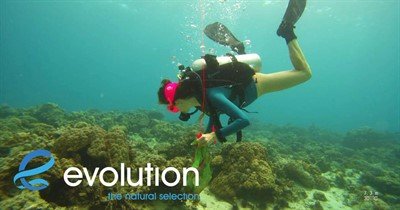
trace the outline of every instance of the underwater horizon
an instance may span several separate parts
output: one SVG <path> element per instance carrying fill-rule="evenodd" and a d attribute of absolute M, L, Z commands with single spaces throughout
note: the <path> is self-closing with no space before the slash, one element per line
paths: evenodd
<path fill-rule="evenodd" d="M 222 22 L 230 28 L 238 38 L 247 42 L 247 52 L 260 54 L 263 64 L 262 72 L 267 73 L 292 69 L 284 40 L 275 34 L 288 1 L 228 1 L 92 1 L 59 1 L 1 1 L 0 76 L 0 104 L 18 108 L 25 108 L 49 102 L 56 103 L 65 110 L 72 111 L 96 109 L 105 111 L 116 110 L 124 111 L 140 109 L 151 109 L 163 112 L 168 119 L 178 119 L 175 115 L 169 113 L 157 101 L 157 91 L 163 78 L 169 78 L 176 81 L 177 64 L 188 65 L 203 55 L 201 44 L 205 45 L 204 52 L 220 55 L 230 52 L 229 48 L 214 43 L 201 33 L 205 25 L 217 21 Z M 249 118 L 279 125 L 289 124 L 303 127 L 316 126 L 331 130 L 344 132 L 353 129 L 367 126 L 378 130 L 400 132 L 399 24 L 399 1 L 308 1 L 306 10 L 296 29 L 300 44 L 313 72 L 313 77 L 309 82 L 293 88 L 264 96 L 248 107 L 249 111 L 257 111 L 259 114 L 249 114 Z"/>

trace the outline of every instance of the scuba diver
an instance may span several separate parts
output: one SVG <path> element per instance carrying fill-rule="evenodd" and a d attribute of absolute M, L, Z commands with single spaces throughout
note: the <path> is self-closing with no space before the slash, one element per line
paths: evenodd
<path fill-rule="evenodd" d="M 306 4 L 306 0 L 290 0 L 284 16 L 277 31 L 277 35 L 284 38 L 288 47 L 290 59 L 293 66 L 293 70 L 282 71 L 271 73 L 260 73 L 261 62 L 257 54 L 246 54 L 244 44 L 236 38 L 226 26 L 217 22 L 209 25 L 204 29 L 204 33 L 213 40 L 223 45 L 231 47 L 238 55 L 226 54 L 229 56 L 221 57 L 207 54 L 193 63 L 192 68 L 180 66 L 179 82 L 172 82 L 166 79 L 162 81 L 158 93 L 159 103 L 167 105 L 168 110 L 174 113 L 181 112 L 179 118 L 186 122 L 194 112 L 190 113 L 190 109 L 194 107 L 196 111 L 200 110 L 209 116 L 209 122 L 205 132 L 197 136 L 200 146 L 216 141 L 224 142 L 226 136 L 236 133 L 238 142 L 242 137 L 241 130 L 251 124 L 245 108 L 262 95 L 286 89 L 302 83 L 310 79 L 312 74 L 310 67 L 301 49 L 294 32 L 295 24 L 301 16 Z M 230 118 L 227 126 L 222 127 L 219 116 L 226 113 Z"/>

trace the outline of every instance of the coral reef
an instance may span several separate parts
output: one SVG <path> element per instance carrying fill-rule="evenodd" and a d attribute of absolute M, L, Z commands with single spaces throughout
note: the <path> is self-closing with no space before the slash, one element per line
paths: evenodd
<path fill-rule="evenodd" d="M 355 149 L 375 148 L 378 147 L 387 147 L 391 145 L 392 144 L 396 145 L 397 144 L 399 140 L 399 136 L 395 134 L 391 133 L 387 133 L 381 132 L 376 131 L 371 128 L 367 127 L 362 127 L 364 128 L 355 129 L 348 132 L 344 138 L 343 143 L 344 146 Z"/>
<path fill-rule="evenodd" d="M 57 105 L 53 103 L 45 103 L 47 104 L 40 105 L 31 109 L 27 110 L 27 113 L 38 120 L 39 121 L 56 127 L 60 126 L 65 119 L 66 115 L 64 111 Z"/>
<path fill-rule="evenodd" d="M 327 198 L 326 198 L 324 193 L 320 192 L 314 192 L 313 197 L 315 200 L 323 201 L 327 201 Z"/>
<path fill-rule="evenodd" d="M 92 110 L 75 112 L 67 112 L 55 104 L 48 103 L 27 109 L 17 109 L 4 105 L 0 106 L 0 205 L 2 209 L 160 209 L 160 202 L 164 209 L 191 209 L 211 208 L 218 205 L 206 201 L 213 196 L 212 202 L 220 202 L 214 196 L 230 203 L 222 206 L 236 208 L 261 209 L 344 209 L 348 208 L 361 209 L 400 209 L 400 142 L 398 133 L 381 132 L 368 128 L 355 129 L 343 134 L 320 129 L 315 125 L 305 128 L 288 125 L 281 126 L 256 123 L 253 128 L 244 130 L 244 140 L 240 143 L 231 142 L 211 146 L 213 178 L 208 188 L 204 189 L 202 200 L 197 203 L 167 201 L 163 202 L 139 201 L 111 201 L 106 198 L 108 192 L 129 193 L 182 193 L 181 184 L 176 187 L 146 185 L 139 187 L 121 186 L 105 187 L 96 179 L 90 188 L 86 182 L 77 187 L 69 187 L 64 183 L 63 174 L 67 167 L 74 166 L 79 168 L 86 167 L 91 175 L 94 168 L 111 166 L 118 169 L 122 163 L 131 168 L 143 167 L 150 163 L 161 170 L 171 166 L 179 168 L 192 166 L 194 149 L 191 145 L 195 137 L 196 127 L 163 120 L 163 115 L 159 112 L 151 110 L 141 110 L 125 112 Z M 23 157 L 31 151 L 39 148 L 51 151 L 55 159 L 55 164 L 48 172 L 39 175 L 50 183 L 49 187 L 38 192 L 17 189 L 12 181 Z M 29 163 L 30 167 L 39 166 L 48 160 L 44 158 L 36 158 Z M 165 179 L 174 180 L 176 175 L 168 173 Z M 111 174 L 105 174 L 106 181 L 112 179 Z M 139 171 L 134 170 L 131 176 L 136 177 Z"/>
<path fill-rule="evenodd" d="M 220 172 L 212 181 L 210 185 L 210 190 L 218 196 L 225 199 L 232 199 L 236 197 L 257 200 L 263 199 L 266 200 L 273 200 L 278 189 L 275 183 L 275 175 L 267 161 L 266 150 L 261 144 L 253 143 L 247 143 L 227 144 L 222 148 L 221 156 L 216 157 L 221 160 L 215 160 L 212 162 L 222 162 Z"/>
<path fill-rule="evenodd" d="M 22 192 L 13 197 L 8 198 L 0 201 L 0 206 L 4 209 L 25 209 L 29 210 L 34 209 L 53 209 L 57 208 L 57 206 L 52 204 L 41 198 L 38 191 L 33 192 L 27 191 L 22 191 Z"/>
<path fill-rule="evenodd" d="M 14 109 L 9 106 L 5 105 L 0 105 L 0 118 L 5 118 L 11 116 L 16 115 L 18 114 L 17 110 Z"/>

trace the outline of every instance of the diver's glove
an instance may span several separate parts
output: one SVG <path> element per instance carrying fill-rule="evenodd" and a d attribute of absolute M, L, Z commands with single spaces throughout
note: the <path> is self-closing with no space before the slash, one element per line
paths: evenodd
<path fill-rule="evenodd" d="M 285 21 L 282 21 L 277 31 L 277 35 L 283 37 L 286 41 L 287 44 L 291 41 L 295 39 L 297 39 L 297 37 L 294 32 L 294 30 L 295 26 L 292 24 L 284 20 Z"/>

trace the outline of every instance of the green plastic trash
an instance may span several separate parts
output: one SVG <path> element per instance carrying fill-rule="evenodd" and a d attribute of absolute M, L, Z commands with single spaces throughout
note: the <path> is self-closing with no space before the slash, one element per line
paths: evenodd
<path fill-rule="evenodd" d="M 196 145 L 195 155 L 194 162 L 191 166 L 198 169 L 200 177 L 199 182 L 199 186 L 195 186 L 195 178 L 193 173 L 190 173 L 188 178 L 187 191 L 194 193 L 200 193 L 204 188 L 208 186 L 208 185 L 211 180 L 212 176 L 211 161 L 211 157 L 208 146 L 206 145 L 200 147 L 200 146 Z"/>

